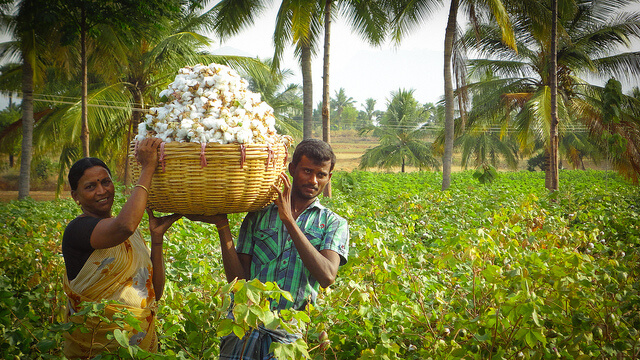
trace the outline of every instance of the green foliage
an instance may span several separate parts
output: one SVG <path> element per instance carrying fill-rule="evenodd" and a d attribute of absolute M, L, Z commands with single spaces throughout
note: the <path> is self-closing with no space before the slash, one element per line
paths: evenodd
<path fill-rule="evenodd" d="M 498 176 L 496 169 L 492 166 L 488 164 L 483 164 L 473 173 L 473 177 L 475 178 L 482 184 L 492 183 Z"/>
<path fill-rule="evenodd" d="M 640 211 L 638 189 L 611 172 L 585 171 L 560 171 L 560 189 L 551 196 L 544 188 L 544 174 L 537 172 L 504 172 L 493 182 L 480 185 L 471 171 L 454 173 L 453 186 L 446 192 L 440 191 L 441 174 L 424 172 L 390 174 L 357 171 L 333 174 L 334 196 L 322 202 L 350 221 L 351 237 L 349 262 L 339 270 L 337 282 L 320 293 L 317 304 L 301 312 L 270 313 L 267 305 L 272 297 L 289 296 L 274 285 L 255 282 L 225 282 L 216 234 L 210 226 L 181 219 L 171 228 L 165 252 L 167 279 L 165 294 L 159 305 L 160 356 L 125 347 L 113 358 L 185 358 L 200 359 L 218 357 L 219 336 L 233 331 L 239 335 L 258 324 L 290 326 L 296 318 L 303 336 L 299 342 L 275 351 L 283 358 L 298 358 L 307 351 L 311 359 L 601 359 L 637 357 L 640 346 L 640 267 Z M 79 212 L 70 200 L 47 202 L 22 201 L 0 204 L 3 226 L 0 230 L 0 357 L 48 358 L 60 356 L 62 333 L 66 328 L 62 315 L 66 300 L 60 284 L 64 270 L 59 247 L 63 227 Z M 235 320 L 226 319 L 231 293 L 235 293 Z M 229 217 L 233 235 L 237 233 L 243 214 Z M 124 334 L 113 334 L 116 341 Z"/>

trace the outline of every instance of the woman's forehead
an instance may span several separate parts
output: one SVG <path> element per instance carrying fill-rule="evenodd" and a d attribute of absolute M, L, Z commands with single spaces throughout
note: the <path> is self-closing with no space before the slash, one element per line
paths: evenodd
<path fill-rule="evenodd" d="M 104 178 L 110 177 L 109 173 L 104 167 L 100 166 L 93 166 L 93 167 L 86 169 L 83 175 L 80 180 L 83 181 L 91 181 L 100 180 Z"/>

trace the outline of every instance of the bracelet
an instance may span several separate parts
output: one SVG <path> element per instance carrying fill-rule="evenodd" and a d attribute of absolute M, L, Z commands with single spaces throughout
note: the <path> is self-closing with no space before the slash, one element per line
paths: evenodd
<path fill-rule="evenodd" d="M 227 224 L 224 225 L 220 227 L 217 227 L 217 230 L 220 231 L 225 228 L 228 228 L 229 226 L 228 222 Z"/>
<path fill-rule="evenodd" d="M 146 191 L 146 192 L 149 196 L 149 192 L 148 188 L 143 185 L 139 184 L 137 184 L 133 187 L 136 188 L 134 187 L 139 187 Z"/>

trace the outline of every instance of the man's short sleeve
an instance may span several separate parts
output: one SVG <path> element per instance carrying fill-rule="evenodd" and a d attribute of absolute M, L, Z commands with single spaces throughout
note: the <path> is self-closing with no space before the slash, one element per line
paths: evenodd
<path fill-rule="evenodd" d="M 328 217 L 324 239 L 324 245 L 320 250 L 328 249 L 334 251 L 340 255 L 340 264 L 341 266 L 347 263 L 349 247 L 349 230 L 347 220 L 332 212 Z"/>
<path fill-rule="evenodd" d="M 254 225 L 258 212 L 253 212 L 247 214 L 244 219 L 239 232 L 238 239 L 236 247 L 236 252 L 244 254 L 253 255 L 253 239 Z"/>

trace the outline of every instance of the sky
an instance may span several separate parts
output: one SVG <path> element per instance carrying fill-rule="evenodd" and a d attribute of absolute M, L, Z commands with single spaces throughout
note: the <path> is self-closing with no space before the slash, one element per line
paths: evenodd
<path fill-rule="evenodd" d="M 350 27 L 342 17 L 332 22 L 330 45 L 330 93 L 332 98 L 340 88 L 344 88 L 346 95 L 355 99 L 355 108 L 362 111 L 366 98 L 376 98 L 376 109 L 385 110 L 392 91 L 403 89 L 414 89 L 414 96 L 420 103 L 435 102 L 439 101 L 444 93 L 443 61 L 444 36 L 448 13 L 448 6 L 442 6 L 439 10 L 403 39 L 399 46 L 388 43 L 380 47 L 372 47 L 352 32 Z M 216 42 L 210 49 L 213 53 L 268 58 L 273 56 L 273 34 L 278 2 L 275 1 L 270 9 L 258 17 L 254 25 L 247 28 L 241 33 L 221 43 Z M 322 47 L 312 62 L 313 101 L 315 105 L 322 100 Z M 294 71 L 295 76 L 287 82 L 303 85 L 299 64 L 294 56 L 292 47 L 283 55 L 283 67 Z M 627 91 L 634 86 L 638 86 L 638 79 L 620 79 L 623 84 L 623 90 Z M 626 10 L 640 11 L 640 2 Z M 640 43 L 636 42 L 632 48 L 633 51 L 640 51 Z M 464 20 L 460 14 L 459 21 Z M 591 79 L 595 84 L 599 81 Z"/>
<path fill-rule="evenodd" d="M 342 17 L 332 22 L 330 45 L 330 93 L 332 98 L 340 88 L 344 88 L 346 95 L 355 99 L 355 108 L 362 111 L 366 98 L 376 98 L 376 109 L 385 110 L 392 91 L 403 89 L 414 89 L 414 96 L 420 103 L 435 102 L 439 100 L 444 91 L 443 70 L 443 59 L 444 35 L 448 12 L 448 7 L 442 7 L 438 12 L 433 14 L 425 23 L 404 39 L 398 46 L 388 43 L 380 47 L 373 47 L 351 32 L 351 28 Z M 253 26 L 247 28 L 241 33 L 222 43 L 217 42 L 209 49 L 215 54 L 240 55 L 263 58 L 272 58 L 274 50 L 272 38 L 273 34 L 278 2 L 274 2 L 273 7 L 259 17 Z M 322 46 L 312 61 L 313 101 L 315 105 L 322 100 Z M 293 47 L 289 47 L 283 57 L 283 67 L 291 70 L 296 74 L 287 82 L 303 85 L 299 64 L 293 53 Z"/>

